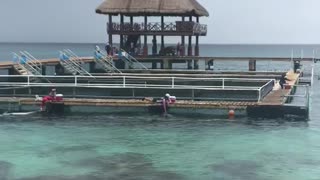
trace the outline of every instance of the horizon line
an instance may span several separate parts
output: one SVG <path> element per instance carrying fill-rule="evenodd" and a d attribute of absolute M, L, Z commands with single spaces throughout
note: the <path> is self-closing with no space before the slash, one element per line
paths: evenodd
<path fill-rule="evenodd" d="M 200 43 L 200 45 L 319 45 L 320 47 L 320 42 L 319 44 L 313 43 Z M 36 44 L 108 44 L 105 42 L 0 42 L 0 44 Z M 177 44 L 175 43 L 166 43 L 171 45 L 173 44 Z M 119 43 L 113 43 L 116 44 L 121 44 Z M 147 44 L 151 44 L 153 43 L 149 43 Z M 159 42 L 158 44 L 160 44 Z"/>

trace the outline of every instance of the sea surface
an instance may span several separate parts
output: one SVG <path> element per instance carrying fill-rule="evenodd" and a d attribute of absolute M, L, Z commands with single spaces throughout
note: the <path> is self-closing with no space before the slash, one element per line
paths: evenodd
<path fill-rule="evenodd" d="M 320 180 L 320 111 L 320 92 L 316 90 L 320 87 L 320 82 L 316 76 L 312 91 L 310 117 L 308 121 L 304 121 L 293 119 L 254 119 L 236 116 L 234 120 L 229 120 L 227 116 L 194 116 L 190 117 L 175 115 L 165 117 L 147 114 L 118 113 L 98 114 L 76 114 L 61 117 L 57 116 L 49 117 L 39 115 L 13 116 L 0 115 L 0 180 L 98 180 L 103 179 L 118 180 L 192 180 L 196 179 L 212 180 Z M 300 56 L 302 48 L 306 57 L 312 56 L 312 52 L 320 46 L 311 45 L 203 45 L 201 53 L 205 56 L 225 56 L 290 57 L 292 49 L 297 50 L 296 57 Z M 70 48 L 81 56 L 91 56 L 95 44 L 0 44 L 0 60 L 11 60 L 10 53 L 25 49 L 38 58 L 50 58 L 58 56 L 58 51 L 65 48 Z M 279 67 L 275 64 L 270 64 L 270 70 L 284 70 L 289 67 Z M 236 68 L 240 68 L 243 64 L 230 64 Z M 266 69 L 265 63 L 260 67 L 258 63 L 258 68 Z M 316 65 L 316 75 L 320 69 Z M 227 67 L 222 64 L 220 68 Z"/>

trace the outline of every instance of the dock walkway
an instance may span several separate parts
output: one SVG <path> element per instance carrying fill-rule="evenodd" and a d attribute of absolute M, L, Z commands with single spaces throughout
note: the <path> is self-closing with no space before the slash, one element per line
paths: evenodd
<path fill-rule="evenodd" d="M 292 61 L 292 58 L 286 57 L 212 57 L 190 56 L 164 56 L 166 57 L 158 56 L 149 56 L 147 57 L 134 57 L 136 58 L 138 62 L 148 63 L 157 62 L 173 62 L 178 63 L 190 61 L 194 60 L 197 61 L 208 61 L 212 60 L 217 61 L 248 61 L 252 60 L 261 61 L 281 61 L 288 62 Z M 60 60 L 57 58 L 53 58 L 49 59 L 40 59 L 39 61 L 44 65 L 53 66 L 51 65 L 56 65 L 60 63 Z M 4 61 L 0 62 L 0 69 L 8 69 L 13 67 L 14 63 L 15 62 L 9 61 Z M 94 62 L 94 58 L 92 57 L 78 57 L 80 58 L 75 61 L 80 61 L 83 63 L 89 63 Z M 304 58 L 299 61 L 306 61 L 310 62 L 315 60 L 312 58 Z M 115 56 L 113 59 L 115 61 L 119 60 L 119 58 Z"/>
<path fill-rule="evenodd" d="M 117 107 L 148 107 L 156 104 L 151 101 L 128 99 L 129 100 L 117 99 L 97 99 L 65 98 L 63 103 L 68 106 L 94 106 Z M 179 100 L 174 104 L 170 105 L 171 107 L 180 108 L 187 108 L 204 109 L 202 108 L 211 109 L 244 109 L 248 106 L 252 106 L 258 104 L 255 102 L 239 102 L 217 101 L 199 101 L 183 100 Z M 15 103 L 21 105 L 40 105 L 41 102 L 37 101 L 33 98 L 16 98 L 0 97 L 0 103 Z"/>
<path fill-rule="evenodd" d="M 292 88 L 288 89 L 281 89 L 280 85 L 277 83 L 276 83 L 273 91 L 272 91 L 258 104 L 261 105 L 282 105 L 287 102 L 287 97 L 291 94 Z M 291 87 L 292 87 L 297 84 L 298 80 L 299 80 L 300 74 L 296 74 L 291 71 L 287 73 L 287 78 L 291 80 L 286 83 Z"/>

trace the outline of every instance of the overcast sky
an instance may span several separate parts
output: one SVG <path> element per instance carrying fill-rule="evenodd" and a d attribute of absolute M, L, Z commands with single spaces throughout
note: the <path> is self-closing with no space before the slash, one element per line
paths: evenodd
<path fill-rule="evenodd" d="M 200 18 L 202 22 L 208 24 L 208 37 L 200 39 L 201 43 L 210 43 L 214 44 L 225 43 L 244 43 L 248 44 L 257 43 L 262 44 L 266 43 L 271 44 L 277 43 L 286 44 L 320 44 L 320 0 L 198 0 L 202 5 L 206 7 L 210 14 L 210 18 Z M 107 41 L 106 28 L 106 24 L 107 16 L 95 14 L 95 8 L 104 0 L 0 0 L 0 42 L 90 42 L 95 43 Z"/>

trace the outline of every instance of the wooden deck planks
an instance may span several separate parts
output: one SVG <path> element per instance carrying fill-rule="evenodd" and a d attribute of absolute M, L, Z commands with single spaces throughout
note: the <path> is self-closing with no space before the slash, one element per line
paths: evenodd
<path fill-rule="evenodd" d="M 271 58 L 267 57 L 208 57 L 188 56 L 180 56 L 160 57 L 156 57 L 150 56 L 148 57 L 136 57 L 137 60 L 143 62 L 147 62 L 162 61 L 165 59 L 171 61 L 175 61 L 173 62 L 179 61 L 183 62 L 187 60 L 202 60 L 229 61 L 246 61 L 250 60 L 265 61 L 270 61 L 268 60 L 277 61 L 286 61 L 290 62 L 292 58 L 283 58 L 275 57 Z M 60 59 L 56 58 L 52 58 L 50 59 L 38 59 L 45 65 L 54 65 L 59 64 Z M 7 69 L 13 66 L 14 63 L 11 61 L 6 61 L 4 62 L 0 62 L 0 69 Z M 83 62 L 94 62 L 93 57 L 80 57 Z M 305 58 L 300 61 L 311 61 L 314 59 L 310 58 Z M 114 60 L 118 60 L 119 58 L 114 56 Z"/>
<path fill-rule="evenodd" d="M 274 90 L 267 95 L 259 104 L 260 105 L 282 105 L 286 102 L 288 94 L 289 96 L 293 88 L 289 89 L 281 89 L 280 85 L 277 83 L 274 88 Z M 289 71 L 287 74 L 287 78 L 291 80 L 286 83 L 291 86 L 295 85 L 298 81 L 300 76 L 300 74 L 297 74 L 292 71 Z"/>
<path fill-rule="evenodd" d="M 74 106 L 100 106 L 123 107 L 146 107 L 157 104 L 150 101 L 136 100 L 128 100 L 106 99 L 80 99 L 66 98 L 64 101 L 65 105 Z M 179 99 L 176 103 L 171 105 L 171 107 L 180 108 L 190 108 L 201 109 L 205 108 L 212 109 L 244 109 L 248 106 L 256 105 L 256 102 L 234 102 L 220 101 L 216 102 L 210 101 L 179 101 Z M 5 103 L 15 103 L 23 105 L 33 105 L 40 104 L 40 101 L 36 102 L 34 98 L 14 98 L 0 97 L 0 102 Z"/>

